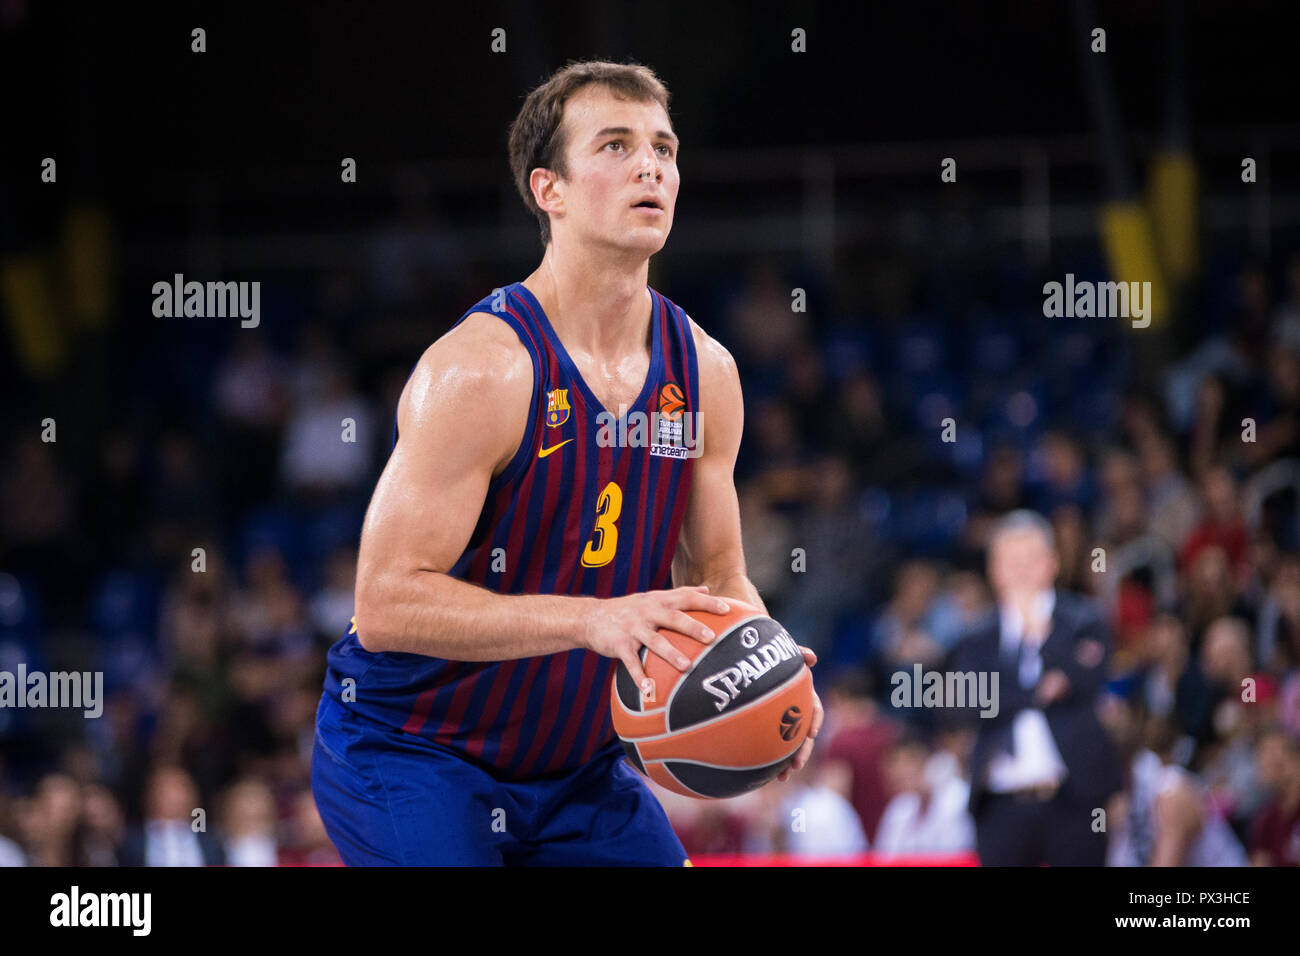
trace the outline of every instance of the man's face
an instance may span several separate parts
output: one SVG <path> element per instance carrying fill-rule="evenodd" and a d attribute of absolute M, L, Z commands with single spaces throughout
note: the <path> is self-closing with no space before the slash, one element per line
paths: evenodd
<path fill-rule="evenodd" d="M 1274 789 L 1282 785 L 1286 776 L 1286 769 L 1290 760 L 1290 755 L 1284 741 L 1275 734 L 1266 737 L 1260 743 L 1256 753 L 1257 775 L 1260 783 L 1266 788 Z"/>
<path fill-rule="evenodd" d="M 563 201 L 559 211 L 551 210 L 552 233 L 565 231 L 583 243 L 596 242 L 652 256 L 662 248 L 671 229 L 680 179 L 676 161 L 678 144 L 665 110 L 656 102 L 639 103 L 617 98 L 604 86 L 590 85 L 578 91 L 566 103 L 563 123 L 566 131 L 567 177 L 554 185 L 554 195 Z M 637 206 L 650 197 L 658 203 L 657 210 Z"/>
<path fill-rule="evenodd" d="M 1059 568 L 1058 559 L 1048 543 L 1040 533 L 1032 530 L 1024 530 L 1005 533 L 995 540 L 989 553 L 989 579 L 1000 597 L 1041 591 L 1052 586 Z"/>

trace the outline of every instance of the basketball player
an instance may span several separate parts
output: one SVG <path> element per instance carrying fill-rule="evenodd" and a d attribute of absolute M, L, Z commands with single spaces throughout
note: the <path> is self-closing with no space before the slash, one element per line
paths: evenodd
<path fill-rule="evenodd" d="M 361 535 L 353 626 L 330 650 L 313 757 L 313 791 L 329 834 L 347 864 L 689 865 L 655 797 L 624 759 L 609 716 L 610 685 L 619 660 L 649 694 L 639 656 L 642 646 L 684 671 L 690 666 L 656 630 L 661 627 L 706 643 L 714 636 L 685 612 L 726 610 L 722 595 L 764 607 L 745 570 L 733 469 L 742 433 L 742 393 L 733 358 L 674 304 L 647 286 L 649 258 L 663 247 L 671 228 L 680 179 L 666 90 L 649 68 L 589 61 L 566 66 L 527 97 L 509 133 L 515 183 L 539 222 L 546 253 L 530 276 L 485 296 L 423 354 L 400 396 L 392 454 L 376 487 Z M 783 777 L 805 765 L 824 714 L 818 701 L 808 739 Z M 636 439 L 633 414 L 657 413 L 660 433 Z M 673 429 L 697 415 L 695 458 Z"/>

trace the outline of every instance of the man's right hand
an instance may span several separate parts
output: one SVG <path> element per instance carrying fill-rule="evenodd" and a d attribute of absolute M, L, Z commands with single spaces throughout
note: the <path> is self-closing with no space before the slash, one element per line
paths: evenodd
<path fill-rule="evenodd" d="M 597 599 L 594 610 L 585 616 L 579 644 L 601 655 L 621 660 L 644 695 L 653 694 L 638 655 L 643 645 L 682 672 L 688 670 L 692 664 L 657 630 L 662 627 L 707 644 L 715 638 L 713 631 L 688 615 L 691 610 L 725 614 L 731 609 L 724 600 L 710 595 L 707 586 L 699 585 L 639 593 L 617 598 Z"/>

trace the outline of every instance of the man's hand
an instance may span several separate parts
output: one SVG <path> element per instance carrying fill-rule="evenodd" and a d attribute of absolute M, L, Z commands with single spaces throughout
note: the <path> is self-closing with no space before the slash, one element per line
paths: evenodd
<path fill-rule="evenodd" d="M 808 763 L 814 744 L 814 740 L 821 728 L 824 718 L 824 710 L 819 697 L 814 690 L 814 713 L 811 727 L 807 736 L 796 755 L 793 764 L 778 776 L 778 781 L 785 781 L 792 773 L 802 769 Z M 810 668 L 816 664 L 817 656 L 810 648 L 799 646 L 806 665 Z"/>
<path fill-rule="evenodd" d="M 680 671 L 687 671 L 692 664 L 657 630 L 662 627 L 707 644 L 716 637 L 712 630 L 685 613 L 692 610 L 723 614 L 730 612 L 730 606 L 722 599 L 710 596 L 706 584 L 634 594 L 622 597 L 596 600 L 592 611 L 586 615 L 579 644 L 601 655 L 621 660 L 644 695 L 652 695 L 654 690 L 642 667 L 639 657 L 640 648 L 644 646 Z"/>

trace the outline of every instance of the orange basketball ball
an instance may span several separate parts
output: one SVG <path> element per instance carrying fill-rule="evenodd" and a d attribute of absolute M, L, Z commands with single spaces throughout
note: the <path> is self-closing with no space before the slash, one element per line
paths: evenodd
<path fill-rule="evenodd" d="M 664 629 L 659 631 L 693 663 L 684 673 L 643 646 L 640 658 L 647 676 L 655 682 L 654 699 L 644 699 L 624 665 L 618 666 L 611 699 L 613 725 L 631 762 L 650 779 L 679 794 L 707 798 L 727 798 L 761 787 L 791 765 L 811 726 L 814 694 L 811 674 L 795 641 L 779 623 L 745 602 L 725 598 L 731 609 L 726 615 L 692 610 L 687 614 L 714 630 L 715 639 L 707 644 Z"/>

